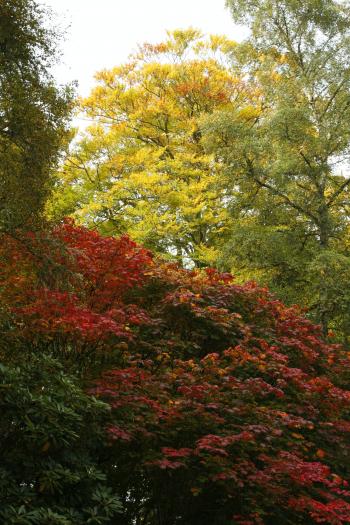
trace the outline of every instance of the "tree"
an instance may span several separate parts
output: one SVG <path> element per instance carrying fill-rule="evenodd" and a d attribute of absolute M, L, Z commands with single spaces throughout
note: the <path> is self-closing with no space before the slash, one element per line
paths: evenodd
<path fill-rule="evenodd" d="M 231 255 L 231 268 L 239 273 L 257 276 L 262 282 L 269 283 L 279 296 L 290 302 L 296 301 L 307 306 L 327 334 L 328 327 L 336 327 L 345 338 L 350 326 L 348 285 L 349 279 L 348 223 L 350 178 L 348 173 L 350 97 L 349 28 L 350 9 L 343 3 L 330 0 L 288 1 L 253 1 L 227 0 L 235 21 L 248 24 L 251 30 L 251 37 L 235 49 L 235 65 L 246 72 L 247 82 L 252 83 L 261 94 L 261 104 L 252 104 L 245 123 L 235 110 L 219 112 L 205 123 L 209 149 L 224 159 L 234 187 L 239 188 L 232 211 L 236 220 L 231 241 L 225 251 L 224 261 Z"/>
<path fill-rule="evenodd" d="M 58 88 L 49 73 L 51 63 L 56 57 L 57 36 L 53 30 L 48 27 L 48 14 L 35 0 L 3 0 L 0 5 L 0 226 L 2 230 L 26 226 L 40 220 L 45 202 L 49 193 L 52 181 L 49 174 L 55 165 L 67 135 L 66 127 L 71 107 L 72 94 L 70 88 Z"/>
<path fill-rule="evenodd" d="M 2 234 L 0 254 L 1 266 L 0 276 L 1 318 L 3 328 L 3 337 L 0 348 L 7 361 L 13 354 L 20 353 L 23 342 L 35 353 L 50 352 L 70 369 L 73 365 L 79 376 L 84 376 L 86 367 L 90 376 L 99 360 L 105 361 L 107 356 L 115 357 L 119 354 L 110 350 L 116 345 L 125 346 L 132 338 L 132 329 L 150 321 L 142 308 L 128 298 L 128 293 L 142 284 L 146 273 L 153 264 L 151 254 L 126 237 L 118 239 L 101 236 L 96 232 L 74 226 L 72 221 L 68 220 L 49 231 L 19 234 L 15 238 L 6 234 Z"/>
<path fill-rule="evenodd" d="M 229 57 L 236 44 L 223 37 L 213 36 L 205 40 L 197 30 L 170 32 L 166 41 L 156 45 L 146 44 L 125 65 L 99 73 L 96 77 L 100 85 L 94 89 L 90 97 L 83 101 L 82 108 L 86 117 L 95 122 L 73 148 L 59 177 L 59 184 L 49 208 L 50 217 L 61 217 L 70 213 L 83 224 L 97 226 L 102 233 L 119 234 L 126 232 L 135 240 L 158 253 L 177 259 L 184 264 L 206 265 L 214 262 L 231 224 L 227 209 L 230 196 L 227 192 L 220 163 L 204 151 L 198 122 L 201 115 L 212 113 L 215 109 L 241 105 L 244 99 L 252 95 L 245 91 L 243 83 L 228 67 Z"/>
<path fill-rule="evenodd" d="M 78 370 L 80 380 L 89 393 L 110 405 L 109 416 L 104 422 L 108 446 L 94 454 L 114 493 L 120 495 L 124 510 L 117 520 L 120 525 L 198 525 L 269 525 L 312 524 L 345 525 L 350 519 L 348 447 L 350 392 L 348 388 L 350 372 L 349 352 L 323 340 L 319 328 L 303 317 L 297 307 L 288 308 L 256 284 L 236 285 L 231 275 L 211 270 L 185 270 L 174 264 L 162 263 L 129 240 L 106 237 L 68 221 L 45 234 L 27 234 L 22 240 L 3 236 L 1 303 L 4 309 L 2 328 L 4 344 L 1 354 L 10 360 L 14 348 L 27 350 L 26 357 L 51 351 L 67 370 Z M 44 362 L 43 367 L 35 366 L 16 380 L 6 370 L 0 396 L 8 405 L 4 432 L 19 433 L 20 449 L 29 460 L 15 493 L 14 506 L 21 502 L 18 486 L 27 488 L 37 471 L 33 464 L 56 452 L 65 466 L 65 447 L 58 449 L 55 443 L 75 432 L 68 446 L 79 455 L 93 447 L 95 400 L 90 402 L 65 379 L 56 364 Z M 70 502 L 70 474 L 64 471 L 64 494 Z M 10 468 L 18 472 L 15 451 L 10 440 Z M 49 493 L 44 503 L 55 512 Z M 42 497 L 40 490 L 34 505 L 40 508 Z M 90 417 L 92 437 L 85 429 Z M 7 422 L 17 420 L 21 431 Z M 78 490 L 75 503 L 82 512 Z M 48 478 L 56 476 L 49 468 Z"/>

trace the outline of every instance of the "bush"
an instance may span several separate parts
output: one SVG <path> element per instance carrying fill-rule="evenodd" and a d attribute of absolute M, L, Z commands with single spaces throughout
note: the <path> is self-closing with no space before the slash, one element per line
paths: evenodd
<path fill-rule="evenodd" d="M 108 411 L 105 404 L 84 393 L 79 387 L 75 378 L 66 374 L 57 360 L 43 355 L 29 358 L 26 364 L 18 366 L 0 366 L 0 444 L 1 452 L 0 481 L 0 522 L 8 524 L 75 525 L 108 523 L 120 508 L 119 500 L 106 484 L 106 477 L 98 466 L 103 441 L 102 430 Z"/>
<path fill-rule="evenodd" d="M 349 460 L 350 404 L 349 377 L 349 356 L 340 346 L 324 342 L 319 328 L 305 319 L 297 307 L 288 308 L 254 283 L 238 286 L 230 275 L 212 271 L 187 271 L 151 258 L 150 254 L 127 239 L 101 238 L 97 233 L 65 223 L 44 238 L 34 237 L 23 244 L 13 243 L 3 253 L 2 297 L 5 340 L 22 347 L 28 344 L 33 355 L 46 346 L 67 368 L 74 365 L 91 394 L 108 403 L 111 408 L 109 419 L 96 424 L 100 430 L 104 424 L 108 445 L 101 465 L 115 493 L 120 495 L 124 510 L 117 520 L 122 525 L 141 523 L 145 525 L 308 525 L 313 523 L 344 524 L 350 521 Z M 76 436 L 69 445 L 78 449 L 76 468 L 79 474 L 85 463 L 84 454 L 96 442 L 94 411 L 97 402 L 80 392 L 83 400 L 73 407 L 85 422 L 73 420 L 58 411 L 38 426 L 50 425 L 51 433 L 34 446 L 32 441 L 24 455 L 29 458 L 31 473 L 39 455 L 43 460 L 56 449 L 50 442 L 61 437 L 61 428 L 72 425 Z M 51 506 L 72 497 L 70 476 L 60 495 L 46 496 Z M 30 491 L 34 480 L 17 482 L 17 490 Z M 23 460 L 13 452 L 8 464 L 16 470 Z M 32 376 L 24 375 L 18 384 L 38 385 Z M 41 407 L 33 406 L 34 416 L 40 421 Z M 84 496 L 84 490 L 79 494 L 87 504 L 93 496 Z M 60 379 L 49 375 L 52 386 Z M 4 426 L 11 428 L 12 413 Z M 87 438 L 90 445 L 80 448 Z M 22 501 L 17 493 L 13 501 Z M 64 388 L 65 399 L 71 399 Z M 56 425 L 62 416 L 64 424 Z"/>

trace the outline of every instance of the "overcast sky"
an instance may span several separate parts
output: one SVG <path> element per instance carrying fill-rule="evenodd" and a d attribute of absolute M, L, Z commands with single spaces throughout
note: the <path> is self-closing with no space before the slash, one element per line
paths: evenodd
<path fill-rule="evenodd" d="M 94 85 L 93 75 L 96 71 L 112 67 L 125 61 L 130 53 L 136 49 L 138 43 L 161 41 L 165 35 L 165 31 L 179 28 L 183 29 L 191 26 L 199 29 L 206 33 L 224 34 L 235 40 L 241 40 L 244 34 L 242 30 L 233 24 L 229 12 L 225 9 L 224 0 L 42 0 L 43 3 L 49 6 L 56 12 L 59 23 L 65 27 L 69 26 L 63 48 L 64 53 L 62 65 L 54 72 L 60 84 L 76 79 L 79 84 L 78 94 L 86 96 Z"/>

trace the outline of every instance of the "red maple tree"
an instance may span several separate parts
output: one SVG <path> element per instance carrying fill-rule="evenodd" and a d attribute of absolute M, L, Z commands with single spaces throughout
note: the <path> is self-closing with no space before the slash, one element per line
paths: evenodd
<path fill-rule="evenodd" d="M 47 235 L 4 239 L 0 255 L 4 263 L 0 276 L 0 294 L 10 329 L 4 336 L 13 340 L 30 342 L 38 350 L 42 344 L 51 345 L 57 354 L 89 355 L 89 377 L 96 375 L 90 392 L 111 404 L 110 420 L 106 433 L 109 451 L 105 467 L 119 494 L 123 495 L 125 511 L 120 523 L 183 525 L 263 524 L 270 525 L 323 523 L 341 525 L 350 522 L 349 457 L 350 410 L 349 356 L 341 347 L 324 342 L 319 329 L 306 319 L 297 307 L 288 308 L 254 283 L 238 286 L 231 276 L 213 271 L 190 271 L 152 259 L 151 254 L 127 238 L 107 238 L 67 221 Z M 93 368 L 99 355 L 111 356 L 104 364 Z"/>

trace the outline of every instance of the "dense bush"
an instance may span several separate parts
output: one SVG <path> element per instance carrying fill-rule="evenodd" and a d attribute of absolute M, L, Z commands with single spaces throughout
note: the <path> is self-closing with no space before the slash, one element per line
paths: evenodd
<path fill-rule="evenodd" d="M 30 356 L 48 348 L 66 368 L 76 367 L 89 393 L 109 403 L 111 410 L 105 429 L 107 451 L 101 457 L 100 466 L 114 490 L 122 499 L 124 513 L 108 523 L 157 525 L 202 524 L 276 525 L 322 523 L 340 525 L 350 521 L 349 461 L 350 393 L 346 388 L 349 377 L 349 356 L 338 346 L 324 343 L 318 328 L 305 319 L 297 308 L 287 308 L 264 290 L 251 283 L 239 287 L 229 275 L 210 271 L 188 271 L 152 259 L 151 255 L 128 239 L 101 238 L 98 234 L 67 222 L 45 236 L 28 236 L 18 239 L 3 237 L 1 291 L 4 342 L 22 352 L 25 344 Z M 34 453 L 29 444 L 28 462 L 36 461 L 35 450 L 41 450 L 49 440 L 40 435 L 33 440 Z M 85 440 L 88 426 L 95 427 L 93 420 L 73 429 Z M 83 412 L 94 409 L 84 396 Z M 9 353 L 4 344 L 2 352 L 9 360 Z M 68 392 L 62 406 L 70 405 Z M 51 431 L 59 440 L 60 428 Z M 17 457 L 10 456 L 10 463 L 16 465 Z"/>
<path fill-rule="evenodd" d="M 1 454 L 0 479 L 0 522 L 9 525 L 15 524 L 32 525 L 77 525 L 110 523 L 110 519 L 120 510 L 120 503 L 106 483 L 105 476 L 98 464 L 102 448 L 102 428 L 108 413 L 107 406 L 84 393 L 74 377 L 66 374 L 57 360 L 44 355 L 31 357 L 18 366 L 0 366 L 0 445 Z"/>

